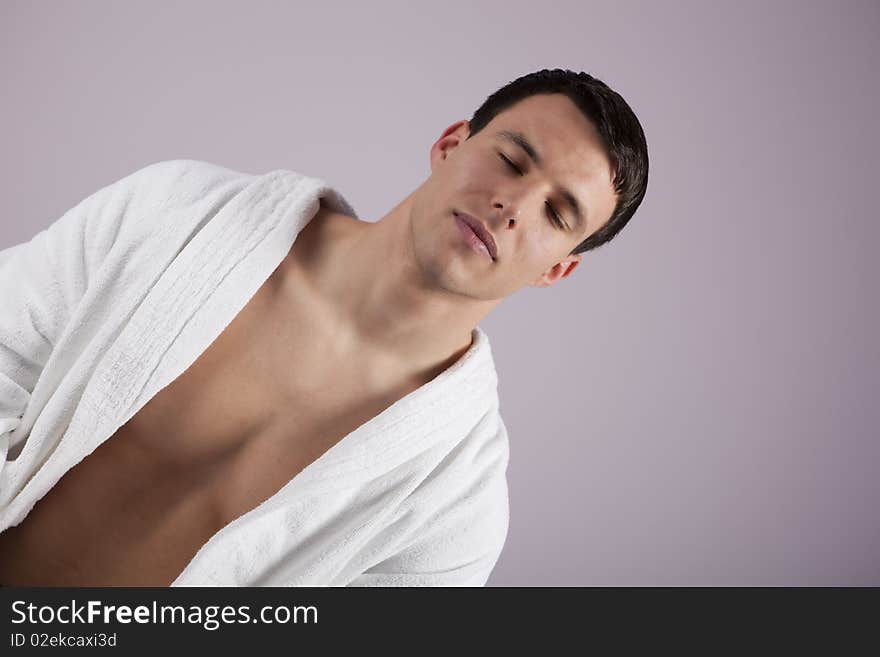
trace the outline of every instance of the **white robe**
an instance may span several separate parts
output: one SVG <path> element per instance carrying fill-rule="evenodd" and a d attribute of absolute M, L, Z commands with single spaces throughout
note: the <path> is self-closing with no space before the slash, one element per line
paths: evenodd
<path fill-rule="evenodd" d="M 92 452 L 161 390 L 186 370 L 234 318 L 285 257 L 302 227 L 317 213 L 322 199 L 330 209 L 358 218 L 347 201 L 324 181 L 282 169 L 254 176 L 196 160 L 168 160 L 149 165 L 90 195 L 29 241 L 0 251 L 0 474 L 0 531 L 18 524 L 67 471 Z M 278 492 L 210 537 L 171 586 L 421 585 L 483 586 L 499 558 L 508 530 L 508 434 L 499 412 L 496 372 L 487 335 L 476 326 L 470 349 L 451 367 L 353 431 L 289 481 Z"/>

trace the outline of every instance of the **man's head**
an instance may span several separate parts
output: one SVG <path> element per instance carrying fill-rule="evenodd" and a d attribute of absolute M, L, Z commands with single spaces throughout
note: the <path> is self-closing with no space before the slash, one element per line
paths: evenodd
<path fill-rule="evenodd" d="M 612 239 L 631 218 L 645 195 L 648 170 L 647 146 L 641 125 L 625 101 L 602 82 L 586 74 L 556 69 L 523 76 L 489 96 L 469 121 L 460 121 L 448 127 L 431 149 L 431 176 L 417 192 L 413 207 L 414 234 L 417 249 L 445 246 L 461 238 L 453 213 L 474 215 L 492 234 L 498 250 L 494 261 L 468 250 L 465 241 L 459 241 L 458 258 L 463 252 L 472 257 L 469 267 L 484 268 L 479 298 L 501 298 L 525 285 L 547 286 L 569 275 L 579 263 L 580 254 Z"/>

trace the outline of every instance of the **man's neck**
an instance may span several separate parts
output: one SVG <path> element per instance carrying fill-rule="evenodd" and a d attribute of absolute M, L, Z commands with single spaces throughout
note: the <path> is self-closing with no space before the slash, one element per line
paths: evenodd
<path fill-rule="evenodd" d="M 408 198 L 375 224 L 332 212 L 323 206 L 299 234 L 288 257 L 287 270 L 309 289 L 310 304 L 315 303 L 333 332 L 332 341 L 339 354 L 348 354 L 354 358 L 370 358 L 388 370 L 389 376 L 430 380 L 458 360 L 470 347 L 472 330 L 497 302 L 476 303 L 432 286 L 417 267 L 410 236 Z"/>

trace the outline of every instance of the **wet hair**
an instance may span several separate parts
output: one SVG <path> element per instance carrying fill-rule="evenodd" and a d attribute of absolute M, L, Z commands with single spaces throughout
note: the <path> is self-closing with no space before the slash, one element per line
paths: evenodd
<path fill-rule="evenodd" d="M 570 255 L 594 249 L 615 237 L 629 221 L 645 196 L 648 177 L 648 157 L 646 141 L 643 130 L 634 112 L 622 97 L 600 80 L 584 72 L 575 72 L 563 69 L 544 69 L 515 79 L 489 96 L 471 117 L 469 139 L 478 133 L 497 115 L 523 99 L 536 94 L 562 93 L 570 98 L 597 130 L 611 164 L 613 175 L 613 186 L 617 199 L 613 213 L 605 224 L 573 249 Z"/>

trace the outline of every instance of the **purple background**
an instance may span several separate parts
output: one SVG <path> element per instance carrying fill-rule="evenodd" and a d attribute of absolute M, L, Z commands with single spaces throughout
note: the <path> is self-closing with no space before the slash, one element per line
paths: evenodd
<path fill-rule="evenodd" d="M 255 174 L 282 167 L 323 178 L 340 189 L 365 221 L 379 218 L 428 177 L 430 147 L 448 125 L 471 114 L 490 92 L 521 75 L 547 66 L 586 70 L 620 91 L 641 118 L 650 148 L 651 174 L 647 198 L 628 227 L 612 243 L 585 255 L 575 274 L 548 289 L 523 288 L 480 323 L 491 338 L 500 380 L 501 409 L 510 433 L 511 521 L 507 544 L 489 585 L 880 585 L 880 495 L 878 423 L 878 218 L 873 196 L 878 183 L 880 3 L 864 2 L 352 2 L 4 2 L 0 6 L 0 54 L 3 208 L 0 218 L 0 249 L 29 239 L 88 194 L 154 161 L 181 158 L 201 159 Z"/>

